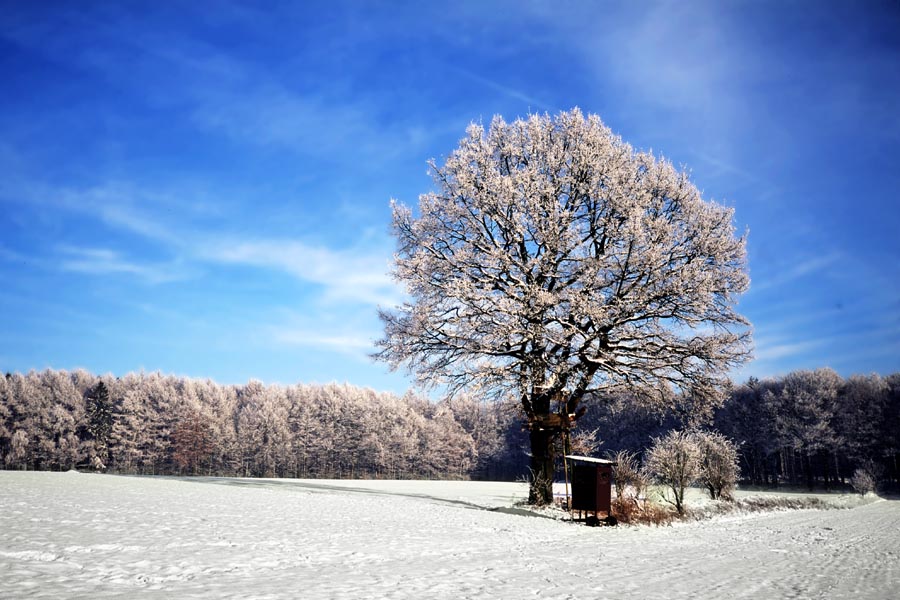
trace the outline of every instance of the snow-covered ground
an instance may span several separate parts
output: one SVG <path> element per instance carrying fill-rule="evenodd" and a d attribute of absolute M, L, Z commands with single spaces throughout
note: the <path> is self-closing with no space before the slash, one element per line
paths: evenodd
<path fill-rule="evenodd" d="M 599 598 L 900 598 L 900 502 L 880 500 L 843 510 L 758 513 L 664 527 L 593 528 L 506 511 L 527 492 L 523 484 L 506 483 L 144 478 L 72 473 L 0 472 L 0 598 L 446 598 L 450 599 Z"/>

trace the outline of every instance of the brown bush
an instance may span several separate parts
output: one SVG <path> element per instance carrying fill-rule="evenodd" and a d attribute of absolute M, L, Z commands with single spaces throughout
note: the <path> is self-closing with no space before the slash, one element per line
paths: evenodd
<path fill-rule="evenodd" d="M 679 518 L 678 514 L 666 507 L 647 501 L 636 501 L 631 498 L 618 498 L 613 500 L 611 508 L 612 514 L 621 524 L 650 525 L 667 525 Z"/>

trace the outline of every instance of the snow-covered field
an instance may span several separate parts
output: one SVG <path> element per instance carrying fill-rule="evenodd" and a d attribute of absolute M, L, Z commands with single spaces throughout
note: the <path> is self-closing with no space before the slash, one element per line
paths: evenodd
<path fill-rule="evenodd" d="M 900 598 L 900 502 L 879 500 L 842 510 L 759 513 L 660 527 L 591 528 L 505 510 L 526 493 L 523 483 L 262 480 L 145 478 L 73 473 L 0 472 L 0 598 L 453 598 L 517 599 L 532 598 Z"/>

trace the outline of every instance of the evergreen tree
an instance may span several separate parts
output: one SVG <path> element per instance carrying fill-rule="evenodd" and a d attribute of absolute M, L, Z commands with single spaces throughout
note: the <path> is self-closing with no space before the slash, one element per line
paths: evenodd
<path fill-rule="evenodd" d="M 86 399 L 87 425 L 87 430 L 90 438 L 93 442 L 93 454 L 91 458 L 91 466 L 104 471 L 109 461 L 109 444 L 113 426 L 113 406 L 107 386 L 102 380 L 88 391 Z"/>

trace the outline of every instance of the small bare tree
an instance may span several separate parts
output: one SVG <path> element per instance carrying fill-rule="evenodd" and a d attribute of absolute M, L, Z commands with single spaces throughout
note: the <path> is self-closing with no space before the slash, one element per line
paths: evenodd
<path fill-rule="evenodd" d="M 850 483 L 854 490 L 862 496 L 864 496 L 868 493 L 875 491 L 876 487 L 876 480 L 865 468 L 857 468 L 854 472 L 850 480 Z"/>
<path fill-rule="evenodd" d="M 608 453 L 607 457 L 614 462 L 613 469 L 613 480 L 616 490 L 616 497 L 612 503 L 612 510 L 616 518 L 623 523 L 643 522 L 650 523 L 658 523 L 654 513 L 659 513 L 663 511 L 655 511 L 653 506 L 648 503 L 646 493 L 649 477 L 647 471 L 641 464 L 639 454 L 623 450 L 613 453 Z"/>
<path fill-rule="evenodd" d="M 701 462 L 699 481 L 706 488 L 712 499 L 724 499 L 729 500 L 733 498 L 733 494 L 740 472 L 737 449 L 732 441 L 720 433 L 703 431 L 699 431 L 692 434 L 700 452 Z"/>
<path fill-rule="evenodd" d="M 647 453 L 646 467 L 657 483 L 663 486 L 662 499 L 673 505 L 679 514 L 684 514 L 684 500 L 685 490 L 699 479 L 702 468 L 702 457 L 695 437 L 689 433 L 678 431 L 673 431 L 660 438 L 655 438 L 653 444 Z"/>
<path fill-rule="evenodd" d="M 637 454 L 626 450 L 621 450 L 617 452 L 608 454 L 608 458 L 614 462 L 613 469 L 613 479 L 617 498 L 624 500 L 630 487 L 637 500 L 637 495 L 643 491 L 644 476 L 642 472 L 639 458 Z"/>
<path fill-rule="evenodd" d="M 884 470 L 881 465 L 872 460 L 864 460 L 861 464 L 854 472 L 851 478 L 850 483 L 854 490 L 863 495 L 877 490 L 879 481 L 881 480 Z"/>

